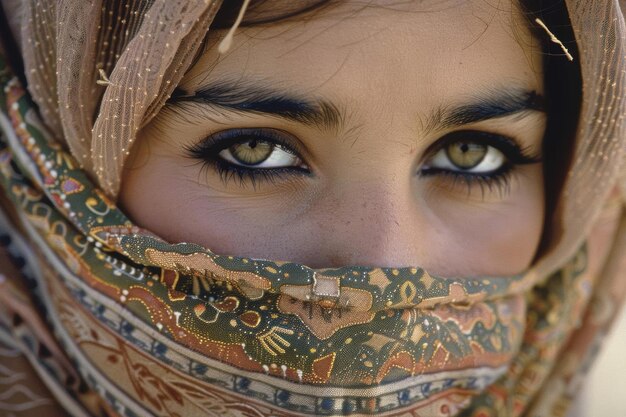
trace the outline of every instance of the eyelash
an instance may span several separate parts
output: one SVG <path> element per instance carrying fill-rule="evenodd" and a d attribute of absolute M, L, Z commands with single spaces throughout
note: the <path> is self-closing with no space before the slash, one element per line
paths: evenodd
<path fill-rule="evenodd" d="M 242 135 L 248 138 L 253 137 L 273 144 L 300 157 L 302 153 L 292 142 L 283 138 L 291 135 L 271 129 L 255 128 L 257 129 L 232 129 L 219 132 L 196 144 L 186 147 L 186 152 L 188 156 L 202 163 L 202 169 L 213 168 L 225 185 L 234 180 L 238 180 L 240 186 L 244 187 L 249 182 L 255 190 L 258 182 L 269 182 L 273 184 L 287 175 L 294 175 L 310 176 L 311 172 L 307 168 L 293 166 L 273 168 L 249 168 L 232 164 L 221 158 L 218 154 L 233 145 L 242 142 Z M 507 193 L 515 166 L 541 162 L 541 158 L 537 155 L 531 154 L 528 148 L 522 148 L 513 140 L 503 136 L 482 131 L 456 131 L 446 135 L 437 141 L 426 150 L 427 159 L 433 157 L 438 151 L 455 142 L 469 139 L 477 143 L 494 147 L 506 157 L 507 163 L 495 172 L 488 174 L 460 172 L 437 168 L 421 169 L 418 175 L 422 177 L 430 177 L 436 175 L 444 176 L 452 180 L 455 186 L 460 180 L 468 186 L 468 194 L 474 185 L 479 185 L 484 196 L 486 189 L 493 191 L 495 187 L 502 193 Z"/>
<path fill-rule="evenodd" d="M 241 187 L 245 186 L 248 180 L 255 190 L 258 181 L 266 181 L 273 184 L 287 175 L 299 175 L 308 176 L 312 175 L 307 169 L 299 167 L 267 168 L 256 168 L 252 169 L 232 164 L 222 159 L 218 154 L 233 145 L 242 142 L 241 137 L 255 137 L 263 141 L 270 142 L 286 151 L 299 156 L 302 152 L 298 149 L 294 149 L 294 145 L 288 141 L 282 136 L 291 136 L 285 132 L 279 133 L 273 129 L 258 129 L 231 129 L 217 133 L 200 142 L 185 148 L 188 156 L 201 162 L 203 169 L 213 168 L 226 186 L 231 180 L 238 180 Z"/>
<path fill-rule="evenodd" d="M 531 153 L 530 148 L 522 148 L 514 140 L 504 136 L 481 131 L 455 131 L 446 135 L 426 150 L 427 159 L 432 157 L 440 150 L 451 144 L 464 139 L 471 139 L 477 143 L 494 147 L 505 156 L 506 162 L 501 168 L 489 174 L 471 173 L 432 168 L 420 171 L 419 176 L 426 177 L 437 175 L 442 175 L 452 180 L 455 187 L 459 181 L 466 183 L 469 195 L 473 185 L 479 185 L 483 197 L 486 190 L 490 191 L 497 190 L 503 195 L 507 194 L 510 185 L 510 181 L 516 166 L 538 163 L 542 161 L 540 155 Z"/>

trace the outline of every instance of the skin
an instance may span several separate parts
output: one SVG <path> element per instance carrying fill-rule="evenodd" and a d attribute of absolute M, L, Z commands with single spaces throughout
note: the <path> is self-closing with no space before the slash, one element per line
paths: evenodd
<path fill-rule="evenodd" d="M 429 148 L 450 132 L 470 129 L 510 137 L 531 154 L 540 155 L 546 116 L 542 111 L 530 110 L 453 127 L 434 122 L 437 111 L 471 102 L 474 98 L 512 88 L 543 93 L 539 43 L 530 33 L 514 2 L 478 0 L 446 3 L 431 1 L 371 1 L 366 8 L 362 1 L 344 1 L 302 17 L 238 30 L 228 54 L 220 55 L 212 46 L 180 83 L 181 92 L 192 95 L 207 84 L 227 80 L 245 88 L 256 83 L 300 97 L 329 101 L 343 114 L 337 126 L 318 127 L 257 112 L 235 111 L 206 104 L 184 102 L 167 105 L 141 132 L 125 168 L 119 202 L 134 221 L 170 241 L 190 241 L 204 245 L 216 253 L 293 261 L 320 268 L 350 265 L 383 266 L 421 266 L 433 274 L 448 276 L 503 275 L 519 273 L 529 266 L 540 241 L 544 217 L 542 163 L 514 166 L 506 185 L 467 183 L 447 175 L 418 176 L 428 162 Z M 224 183 L 215 170 L 190 157 L 186 149 L 216 132 L 239 128 L 272 128 L 288 132 L 300 146 L 302 161 L 309 168 L 310 176 L 284 175 L 273 182 L 259 181 L 255 186 L 235 180 Z M 226 33 L 218 30 L 211 35 L 209 45 L 216 45 Z"/>

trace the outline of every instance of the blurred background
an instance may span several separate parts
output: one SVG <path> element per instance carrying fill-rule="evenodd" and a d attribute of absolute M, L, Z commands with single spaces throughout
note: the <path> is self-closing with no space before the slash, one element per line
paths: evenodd
<path fill-rule="evenodd" d="M 614 324 L 610 334 L 606 339 L 586 382 L 586 386 L 583 390 L 585 397 L 582 402 L 586 404 L 587 414 L 582 413 L 580 417 L 626 417 L 626 310 L 622 309 L 621 313 Z"/>

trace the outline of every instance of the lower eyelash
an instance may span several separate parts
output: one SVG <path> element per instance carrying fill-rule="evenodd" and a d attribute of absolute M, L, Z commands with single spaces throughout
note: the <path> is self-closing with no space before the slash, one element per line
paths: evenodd
<path fill-rule="evenodd" d="M 444 176 L 451 180 L 453 186 L 457 186 L 457 183 L 462 182 L 467 186 L 468 196 L 474 191 L 476 186 L 480 187 L 481 194 L 484 199 L 486 192 L 492 193 L 495 191 L 499 192 L 501 198 L 509 194 L 510 190 L 510 182 L 514 172 L 514 165 L 507 165 L 497 171 L 486 175 L 457 172 L 445 170 L 431 169 L 421 172 L 419 176 L 426 177 L 434 175 Z M 219 176 L 222 182 L 226 185 L 233 180 L 237 180 L 240 187 L 245 187 L 248 180 L 255 191 L 259 181 L 267 181 L 273 184 L 287 176 L 295 173 L 306 175 L 306 171 L 292 168 L 251 169 L 240 167 L 218 160 L 203 162 L 203 169 L 214 169 Z"/>
<path fill-rule="evenodd" d="M 296 173 L 305 174 L 305 170 L 299 170 L 292 167 L 286 168 L 277 168 L 265 169 L 259 168 L 251 169 L 230 164 L 220 160 L 204 161 L 202 169 L 214 169 L 226 186 L 231 180 L 237 180 L 240 187 L 245 187 L 248 180 L 255 191 L 259 181 L 267 181 L 273 184 L 287 176 Z M 426 171 L 421 171 L 419 176 L 426 177 L 435 175 L 444 176 L 453 181 L 453 186 L 456 186 L 459 181 L 464 182 L 468 190 L 468 196 L 477 184 L 480 188 L 483 198 L 486 191 L 491 192 L 495 189 L 499 192 L 501 197 L 507 196 L 510 191 L 510 180 L 513 174 L 514 165 L 506 165 L 497 171 L 492 173 L 483 175 L 474 173 L 473 174 L 433 168 Z"/>
<path fill-rule="evenodd" d="M 511 180 L 514 174 L 515 166 L 511 164 L 507 164 L 498 170 L 494 172 L 487 174 L 465 173 L 433 168 L 420 172 L 419 176 L 426 177 L 435 175 L 447 177 L 451 181 L 453 186 L 457 186 L 457 182 L 464 182 L 467 187 L 468 197 L 474 191 L 475 187 L 479 185 L 483 200 L 487 191 L 491 193 L 497 191 L 502 199 L 510 193 L 510 188 Z"/>
<path fill-rule="evenodd" d="M 306 170 L 295 167 L 275 168 L 257 168 L 251 169 L 234 165 L 218 159 L 210 161 L 203 161 L 203 169 L 214 169 L 226 186 L 230 181 L 235 180 L 239 182 L 239 186 L 245 187 L 248 180 L 255 191 L 259 181 L 267 181 L 273 184 L 278 180 L 283 179 L 286 175 L 297 174 L 302 174 L 306 175 Z"/>

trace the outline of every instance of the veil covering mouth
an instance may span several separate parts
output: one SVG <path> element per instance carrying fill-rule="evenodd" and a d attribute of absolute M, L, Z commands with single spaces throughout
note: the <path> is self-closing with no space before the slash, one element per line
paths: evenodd
<path fill-rule="evenodd" d="M 97 416 L 298 416 L 303 415 L 564 416 L 601 340 L 623 300 L 626 285 L 620 279 L 626 269 L 626 243 L 624 157 L 626 150 L 626 24 L 619 1 L 565 0 L 576 42 L 583 89 L 581 109 L 572 159 L 559 200 L 548 245 L 529 270 L 517 276 L 448 278 L 434 276 L 417 266 L 404 268 L 351 266 L 315 269 L 297 263 L 221 255 L 193 243 L 169 243 L 133 224 L 115 204 L 123 165 L 138 132 L 158 113 L 205 46 L 204 39 L 222 3 L 214 0 L 28 1 L 1 0 L 13 43 L 4 41 L 0 53 L 0 184 L 2 188 L 0 310 L 0 368 L 21 374 L 20 386 L 30 392 L 27 400 L 16 398 L 0 405 L 48 415 Z M 307 9 L 302 2 L 251 2 L 243 24 L 259 24 Z"/>

